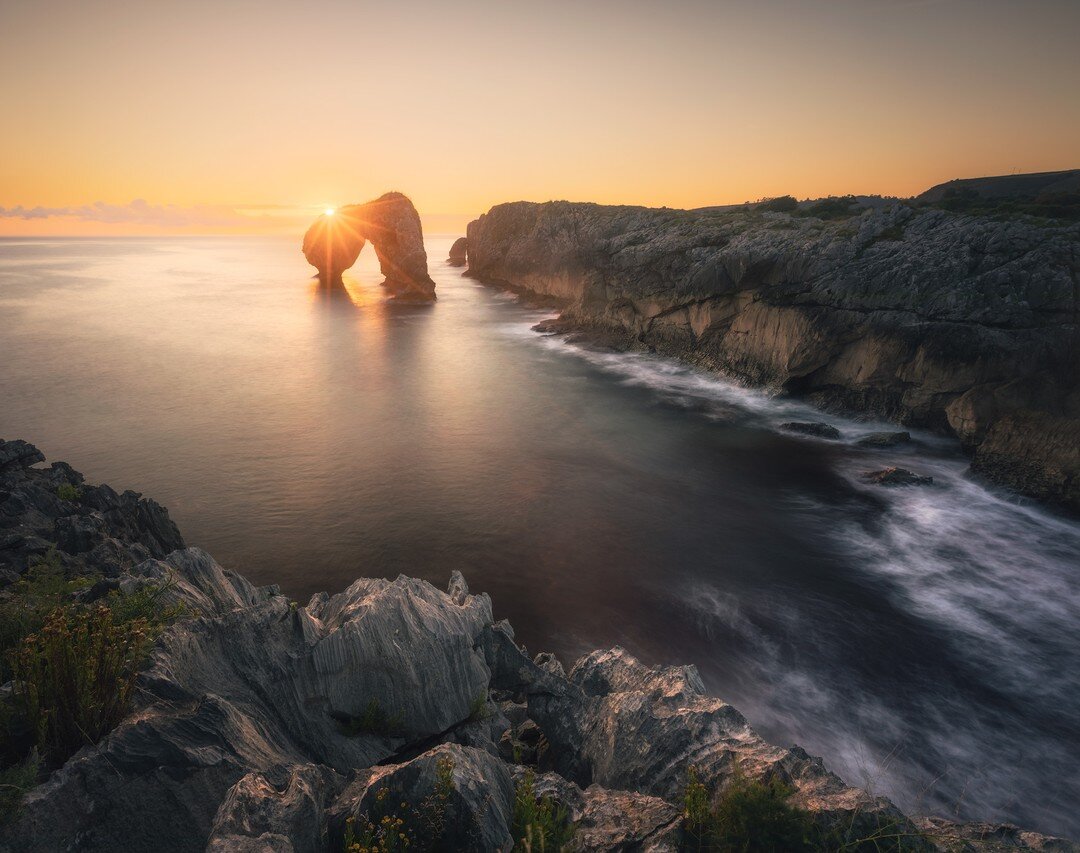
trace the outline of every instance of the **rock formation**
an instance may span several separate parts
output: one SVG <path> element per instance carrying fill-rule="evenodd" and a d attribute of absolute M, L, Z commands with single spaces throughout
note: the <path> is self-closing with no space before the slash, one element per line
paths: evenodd
<path fill-rule="evenodd" d="M 607 345 L 650 348 L 753 383 L 808 397 L 826 407 L 865 413 L 955 434 L 973 454 L 975 471 L 1016 490 L 1080 511 L 1080 224 L 1051 223 L 1026 217 L 975 216 L 905 203 L 861 205 L 853 199 L 849 208 L 823 220 L 802 210 L 791 213 L 764 212 L 751 207 L 687 211 L 560 202 L 500 204 L 468 226 L 469 273 L 482 280 L 560 299 L 566 310 L 547 330 L 593 335 Z"/>
<path fill-rule="evenodd" d="M 342 273 L 354 264 L 367 241 L 371 242 L 376 251 L 385 280 L 383 284 L 397 298 L 419 301 L 435 300 L 435 285 L 429 275 L 420 218 L 411 201 L 402 193 L 392 192 L 364 204 L 348 205 L 320 217 L 310 226 L 305 235 L 302 248 L 307 261 L 317 268 L 321 279 L 332 284 L 340 283 Z"/>
<path fill-rule="evenodd" d="M 577 824 L 576 850 L 677 850 L 683 835 L 681 797 L 690 764 L 710 789 L 722 787 L 738 772 L 751 779 L 780 778 L 796 790 L 791 800 L 839 838 L 901 837 L 904 850 L 1079 850 L 1074 844 L 1009 827 L 925 819 L 917 826 L 885 799 L 847 785 L 799 747 L 779 748 L 762 740 L 737 710 L 706 692 L 693 666 L 648 667 L 620 648 L 586 654 L 567 674 L 551 654 L 528 658 L 506 622 L 494 622 L 490 598 L 470 593 L 463 577 L 454 571 L 446 593 L 416 579 L 360 579 L 338 595 L 316 594 L 305 608 L 218 566 L 207 553 L 174 540 L 179 550 L 124 566 L 109 587 L 126 596 L 150 585 L 169 601 L 186 603 L 188 614 L 163 632 L 139 681 L 133 710 L 102 742 L 83 748 L 24 797 L 17 817 L 0 832 L 0 851 L 305 851 L 342 850 L 347 821 L 377 813 L 383 801 L 418 812 L 429 802 L 442 774 L 451 781 L 442 808 L 446 850 L 508 850 L 515 787 L 531 769 L 536 793 L 554 796 Z M 59 483 L 83 482 L 62 462 L 46 470 L 30 468 L 42 455 L 25 442 L 0 442 L 0 506 L 9 531 L 43 530 L 45 521 L 93 514 L 49 500 Z M 161 532 L 174 530 L 160 506 L 127 502 L 129 507 L 105 527 L 129 555 L 162 548 Z M 109 574 L 114 569 L 79 549 L 64 551 L 78 573 Z M 3 541 L 4 564 L 21 572 L 22 545 L 10 534 Z M 83 487 L 82 497 L 100 505 L 108 487 Z M 382 708 L 390 722 L 372 726 L 370 708 Z M 97 584 L 80 595 L 101 595 Z"/>
<path fill-rule="evenodd" d="M 467 238 L 461 237 L 454 242 L 450 250 L 448 260 L 451 265 L 456 266 L 464 266 L 467 261 Z"/>

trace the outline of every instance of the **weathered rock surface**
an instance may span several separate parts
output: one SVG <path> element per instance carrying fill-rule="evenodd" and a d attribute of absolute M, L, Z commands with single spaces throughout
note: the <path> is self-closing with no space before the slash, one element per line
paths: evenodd
<path fill-rule="evenodd" d="M 384 285 L 395 297 L 416 301 L 429 301 L 435 299 L 435 284 L 428 274 L 427 261 L 420 218 L 411 201 L 401 193 L 391 192 L 369 202 L 341 207 L 332 214 L 320 216 L 309 228 L 304 237 L 302 249 L 309 263 L 317 268 L 321 279 L 332 284 L 340 283 L 342 273 L 353 265 L 367 242 L 371 242 L 376 251 L 385 280 Z"/>
<path fill-rule="evenodd" d="M 163 507 L 131 490 L 119 494 L 106 485 L 85 485 L 83 476 L 61 461 L 45 469 L 30 467 L 46 458 L 38 449 L 24 441 L 0 441 L 0 589 L 21 576 L 31 564 L 40 562 L 52 551 L 63 567 L 74 573 L 116 577 L 124 570 L 151 557 L 160 558 L 185 545 L 183 538 Z"/>
<path fill-rule="evenodd" d="M 467 261 L 467 238 L 460 236 L 453 244 L 450 250 L 448 259 L 451 265 L 458 266 L 464 266 Z"/>
<path fill-rule="evenodd" d="M 737 771 L 751 778 L 781 778 L 795 789 L 793 800 L 846 839 L 901 834 L 904 849 L 1001 849 L 1080 850 L 1076 845 L 1007 827 L 926 819 L 914 824 L 885 799 L 849 786 L 798 747 L 780 748 L 761 740 L 738 710 L 706 692 L 694 667 L 647 667 L 620 648 L 586 654 L 569 672 L 549 653 L 530 659 L 517 644 L 507 622 L 494 622 L 489 597 L 471 594 L 463 576 L 454 572 L 445 593 L 415 578 L 360 579 L 338 595 L 316 594 L 305 608 L 289 602 L 274 588 L 256 588 L 194 547 L 132 565 L 99 583 L 122 594 L 152 582 L 192 614 L 165 630 L 139 680 L 134 709 L 97 745 L 85 747 L 24 798 L 20 815 L 0 833 L 0 851 L 180 851 L 312 853 L 342 849 L 347 822 L 385 813 L 424 815 L 449 761 L 451 789 L 438 809 L 446 850 L 509 850 L 515 784 L 534 771 L 536 795 L 551 795 L 577 822 L 574 849 L 672 851 L 682 842 L 681 798 L 690 765 L 713 791 L 721 789 Z M 45 470 L 19 468 L 13 484 L 22 496 L 36 494 L 27 482 L 77 474 L 59 463 Z M 5 442 L 0 451 L 26 461 L 40 455 Z M 381 725 L 364 716 L 374 706 L 383 712 Z M 132 525 L 131 534 L 145 537 L 146 529 Z"/>
<path fill-rule="evenodd" d="M 748 381 L 805 396 L 823 406 L 855 411 L 957 434 L 973 454 L 976 468 L 989 478 L 1080 512 L 1079 473 L 1073 440 L 1080 408 L 1080 224 L 1052 226 L 1021 217 L 1005 220 L 920 208 L 904 203 L 853 208 L 853 216 L 834 221 L 740 208 L 687 211 L 558 202 L 498 204 L 468 227 L 469 273 L 479 279 L 560 299 L 565 308 L 557 330 L 599 335 L 606 343 L 650 348 Z M 998 422 L 1000 433 L 984 444 Z"/>

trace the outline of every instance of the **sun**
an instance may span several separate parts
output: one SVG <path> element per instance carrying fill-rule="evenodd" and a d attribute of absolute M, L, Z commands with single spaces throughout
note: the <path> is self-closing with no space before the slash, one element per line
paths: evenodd
<path fill-rule="evenodd" d="M 327 216 L 331 216 L 335 213 L 335 209 L 331 207 L 327 207 L 323 213 Z"/>

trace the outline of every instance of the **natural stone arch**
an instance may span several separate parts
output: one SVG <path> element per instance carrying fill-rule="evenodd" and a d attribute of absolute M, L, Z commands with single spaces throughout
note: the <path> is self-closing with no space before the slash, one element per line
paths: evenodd
<path fill-rule="evenodd" d="M 318 269 L 320 280 L 329 283 L 340 283 L 342 273 L 354 264 L 367 241 L 373 244 L 385 279 L 383 283 L 396 297 L 417 300 L 435 300 L 435 284 L 429 275 L 420 218 L 411 201 L 402 193 L 390 192 L 370 202 L 342 207 L 330 214 L 323 215 L 311 225 L 305 235 L 302 249 L 308 261 Z"/>

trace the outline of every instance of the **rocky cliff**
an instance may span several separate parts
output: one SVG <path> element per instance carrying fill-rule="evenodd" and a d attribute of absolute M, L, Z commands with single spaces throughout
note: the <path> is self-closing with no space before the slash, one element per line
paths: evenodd
<path fill-rule="evenodd" d="M 676 850 L 687 842 L 682 800 L 692 765 L 703 791 L 719 792 L 735 778 L 781 780 L 792 789 L 791 803 L 808 811 L 814 825 L 839 844 L 862 838 L 877 849 L 1080 850 L 1075 844 L 1004 826 L 908 818 L 887 800 L 849 786 L 798 747 L 780 748 L 763 741 L 735 708 L 707 694 L 694 667 L 649 667 L 618 647 L 585 655 L 568 672 L 550 655 L 527 656 L 508 623 L 495 621 L 488 596 L 471 594 L 461 574 L 453 573 L 445 592 L 416 579 L 360 579 L 338 595 L 317 594 L 305 607 L 285 599 L 276 588 L 256 588 L 197 548 L 185 548 L 163 509 L 132 496 L 118 516 L 101 523 L 116 506 L 107 487 L 90 487 L 64 463 L 35 469 L 42 455 L 25 442 L 0 442 L 0 513 L 8 533 L 2 547 L 6 582 L 25 572 L 26 541 L 44 531 L 71 572 L 100 580 L 73 593 L 73 606 L 111 591 L 115 607 L 149 589 L 166 605 L 184 604 L 186 614 L 160 635 L 139 678 L 130 713 L 98 743 L 85 746 L 23 797 L 17 814 L 0 831 L 1 851 L 342 851 L 347 835 L 370 819 L 418 839 L 436 820 L 443 850 L 510 850 L 514 814 L 528 780 L 534 794 L 560 804 L 575 827 L 573 846 L 583 850 Z M 123 555 L 114 563 L 48 529 L 47 518 L 57 532 L 76 525 L 98 527 Z M 82 490 L 54 502 L 56 491 L 75 482 Z M 4 706 L 14 700 L 10 683 L 0 695 Z M 0 597 L 11 604 L 11 586 Z"/>
<path fill-rule="evenodd" d="M 469 273 L 479 279 L 558 299 L 566 307 L 554 330 L 584 332 L 616 346 L 648 347 L 750 383 L 808 397 L 822 405 L 954 433 L 972 453 L 977 472 L 1016 490 L 1080 511 L 1080 225 L 1031 218 L 975 216 L 903 202 L 862 204 L 853 199 L 832 199 L 816 205 L 759 205 L 690 211 L 561 202 L 500 204 L 468 226 Z"/>
<path fill-rule="evenodd" d="M 302 250 L 309 263 L 317 268 L 321 279 L 332 284 L 340 284 L 342 273 L 353 265 L 369 240 L 374 247 L 385 279 L 384 285 L 395 297 L 417 301 L 435 300 L 435 285 L 429 275 L 420 218 L 411 201 L 402 193 L 392 192 L 366 203 L 343 206 L 318 218 L 305 233 Z"/>

